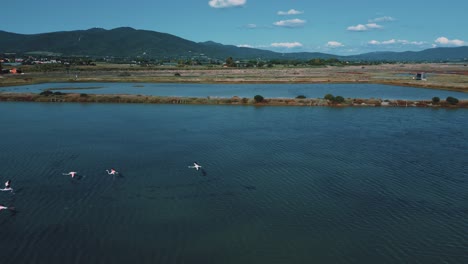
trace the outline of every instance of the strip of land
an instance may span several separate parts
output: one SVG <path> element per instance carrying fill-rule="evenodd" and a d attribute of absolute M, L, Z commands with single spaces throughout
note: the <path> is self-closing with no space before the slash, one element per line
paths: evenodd
<path fill-rule="evenodd" d="M 468 67 L 464 64 L 445 64 L 430 63 L 426 64 L 388 64 L 357 66 L 292 67 L 250 68 L 232 68 L 196 66 L 190 67 L 161 67 L 157 66 L 147 67 L 127 65 L 112 65 L 106 64 L 94 66 L 77 66 L 66 70 L 62 68 L 38 72 L 38 68 L 26 67 L 22 69 L 23 74 L 8 74 L 0 75 L 0 87 L 42 83 L 65 82 L 123 82 L 146 83 L 224 83 L 228 84 L 251 83 L 369 83 L 428 88 L 463 92 L 468 92 Z M 426 80 L 415 80 L 415 75 L 422 72 L 426 74 Z"/>
<path fill-rule="evenodd" d="M 197 67 L 146 67 L 127 65 L 114 65 L 106 64 L 94 66 L 79 66 L 65 70 L 61 68 L 50 71 L 40 71 L 33 67 L 22 69 L 23 74 L 6 74 L 0 76 L 0 87 L 43 83 L 66 82 L 120 82 L 143 83 L 223 83 L 227 84 L 282 83 L 369 83 L 416 87 L 464 92 L 468 92 L 468 67 L 463 64 L 388 64 L 357 66 L 295 67 L 249 68 Z M 97 95 L 84 93 L 87 88 L 83 88 L 83 93 L 54 93 L 50 91 L 46 94 L 30 94 L 0 93 L 0 101 L 55 102 L 108 103 L 139 103 L 184 104 L 260 105 L 295 106 L 356 106 L 447 107 L 466 108 L 468 104 L 467 100 L 461 100 L 455 104 L 442 100 L 438 102 L 420 100 L 419 101 L 348 98 L 341 102 L 334 102 L 326 99 L 292 98 L 281 98 L 265 99 L 259 102 L 251 98 L 210 98 L 172 97 L 129 95 Z M 425 73 L 426 79 L 421 81 L 414 78 L 417 73 Z M 93 86 L 92 90 L 102 88 Z"/>
<path fill-rule="evenodd" d="M 45 94 L 5 93 L 0 93 L 0 102 L 33 102 L 56 103 L 133 103 L 160 104 L 186 104 L 209 105 L 235 105 L 274 106 L 331 106 L 342 107 L 349 106 L 364 107 L 368 106 L 379 107 L 413 107 L 456 108 L 468 108 L 468 100 L 461 100 L 454 104 L 443 100 L 436 102 L 424 100 L 392 100 L 348 98 L 341 102 L 333 102 L 335 101 L 319 98 L 262 98 L 261 102 L 253 98 L 241 98 L 236 96 L 229 98 L 220 98 L 174 97 L 149 96 L 137 95 L 102 95 L 98 94 L 54 93 L 50 92 Z"/>

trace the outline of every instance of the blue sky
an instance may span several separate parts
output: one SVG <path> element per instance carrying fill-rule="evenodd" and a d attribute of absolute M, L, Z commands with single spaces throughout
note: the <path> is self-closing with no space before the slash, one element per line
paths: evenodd
<path fill-rule="evenodd" d="M 374 1 L 362 0 L 347 1 L 275 0 L 138 0 L 131 1 L 113 0 L 77 0 L 73 1 L 61 0 L 23 0 L 21 1 L 4 1 L 1 6 L 1 17 L 0 30 L 24 34 L 32 34 L 59 31 L 81 30 L 96 27 L 107 29 L 125 26 L 146 30 L 168 33 L 196 42 L 213 41 L 224 44 L 265 49 L 281 52 L 322 52 L 341 55 L 350 55 L 376 51 L 417 51 L 435 47 L 468 46 L 468 0 L 429 1 L 413 0 Z"/>

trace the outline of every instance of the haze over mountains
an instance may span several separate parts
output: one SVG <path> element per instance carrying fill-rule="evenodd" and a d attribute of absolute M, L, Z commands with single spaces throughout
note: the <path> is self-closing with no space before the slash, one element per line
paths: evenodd
<path fill-rule="evenodd" d="M 448 48 L 434 48 L 416 52 L 377 52 L 348 56 L 341 56 L 330 54 L 311 52 L 302 52 L 280 53 L 267 50 L 226 45 L 209 41 L 198 43 L 169 34 L 145 30 L 138 30 L 127 27 L 122 27 L 109 30 L 98 28 L 83 30 L 55 32 L 27 35 L 0 31 L 0 53 L 17 53 L 22 54 L 34 52 L 46 52 L 55 53 L 65 56 L 82 56 L 101 57 L 105 56 L 120 57 L 174 58 L 183 57 L 190 57 L 202 54 L 210 58 L 223 60 L 228 57 L 232 57 L 236 59 L 262 59 L 266 60 L 277 59 L 292 59 L 309 60 L 314 58 L 348 60 L 385 61 L 415 62 L 468 61 L 468 46 Z"/>

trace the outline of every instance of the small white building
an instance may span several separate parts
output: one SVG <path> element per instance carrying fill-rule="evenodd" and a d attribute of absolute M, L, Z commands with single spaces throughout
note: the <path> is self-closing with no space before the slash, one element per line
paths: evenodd
<path fill-rule="evenodd" d="M 423 81 L 427 80 L 426 78 L 426 74 L 423 72 L 419 73 L 418 72 L 414 78 L 416 80 L 425 80 Z"/>

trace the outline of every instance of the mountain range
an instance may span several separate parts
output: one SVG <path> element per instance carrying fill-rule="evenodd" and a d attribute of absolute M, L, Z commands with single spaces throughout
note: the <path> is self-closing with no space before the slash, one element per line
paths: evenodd
<path fill-rule="evenodd" d="M 316 58 L 326 59 L 335 58 L 341 60 L 389 61 L 411 62 L 458 61 L 468 61 L 468 46 L 444 48 L 443 47 L 428 49 L 417 52 L 375 52 L 349 56 L 341 56 L 330 54 L 314 52 L 300 52 L 282 53 L 259 49 L 226 45 L 210 41 L 198 43 L 169 34 L 145 30 L 138 30 L 128 27 L 121 27 L 109 30 L 98 28 L 83 30 L 54 32 L 37 34 L 22 34 L 0 31 L 0 53 L 16 53 L 20 54 L 35 53 L 51 53 L 66 56 L 80 56 L 101 57 L 106 56 L 119 57 L 174 58 L 200 56 L 200 54 L 210 58 L 224 60 L 229 57 L 236 59 L 262 59 L 266 60 L 277 59 L 293 59 L 308 60 Z"/>

